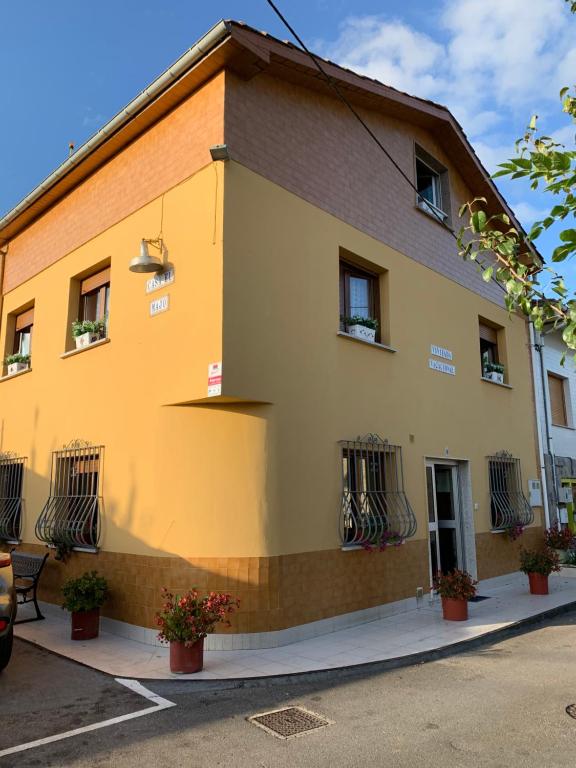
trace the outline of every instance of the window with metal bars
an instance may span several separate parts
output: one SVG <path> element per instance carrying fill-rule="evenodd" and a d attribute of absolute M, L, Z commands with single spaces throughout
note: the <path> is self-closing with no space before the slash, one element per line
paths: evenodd
<path fill-rule="evenodd" d="M 10 543 L 19 543 L 21 535 L 22 515 L 23 500 L 22 496 L 25 458 L 6 453 L 0 453 L 0 540 Z"/>
<path fill-rule="evenodd" d="M 493 530 L 500 530 L 513 527 L 517 525 L 526 526 L 532 523 L 534 519 L 533 511 L 522 490 L 522 484 L 520 460 L 505 451 L 488 457 L 491 512 L 491 522 Z"/>
<path fill-rule="evenodd" d="M 386 534 L 402 540 L 412 536 L 416 531 L 416 518 L 404 491 L 401 447 L 389 444 L 374 433 L 351 441 L 341 441 L 342 489 L 340 524 L 341 541 L 343 545 L 378 544 Z"/>
<path fill-rule="evenodd" d="M 42 542 L 64 545 L 92 550 L 98 548 L 103 502 L 101 489 L 102 483 L 103 446 L 93 446 L 81 441 L 74 441 L 62 450 L 53 452 L 50 491 L 49 497 L 36 524 L 36 535 Z"/>

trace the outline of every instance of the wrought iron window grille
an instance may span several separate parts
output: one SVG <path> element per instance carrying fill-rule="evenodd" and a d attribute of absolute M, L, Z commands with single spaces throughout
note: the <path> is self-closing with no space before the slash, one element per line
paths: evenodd
<path fill-rule="evenodd" d="M 488 458 L 491 516 L 492 530 L 501 530 L 520 525 L 524 527 L 531 524 L 534 520 L 534 513 L 522 490 L 522 482 L 520 460 L 514 457 L 508 451 L 502 451 Z"/>
<path fill-rule="evenodd" d="M 22 495 L 25 461 L 25 457 L 20 457 L 13 453 L 0 453 L 0 541 L 5 541 L 9 543 L 19 543 L 21 536 L 23 501 Z"/>
<path fill-rule="evenodd" d="M 417 528 L 415 516 L 404 490 L 401 446 L 392 445 L 375 434 L 369 434 L 352 441 L 341 441 L 342 493 L 340 516 L 340 537 L 343 546 L 378 544 L 386 534 L 402 539 L 413 537 Z"/>
<path fill-rule="evenodd" d="M 103 511 L 102 484 L 104 446 L 95 446 L 81 440 L 75 440 L 68 444 L 61 450 L 53 452 L 49 497 L 36 523 L 36 536 L 47 544 L 63 544 L 71 547 L 92 550 L 97 549 L 100 537 L 101 522 Z"/>

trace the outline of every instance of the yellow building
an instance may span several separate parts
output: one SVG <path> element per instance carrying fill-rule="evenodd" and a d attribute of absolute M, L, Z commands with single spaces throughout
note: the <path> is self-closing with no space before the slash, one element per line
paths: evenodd
<path fill-rule="evenodd" d="M 161 587 L 228 590 L 242 599 L 231 633 L 248 647 L 271 645 L 327 629 L 325 619 L 353 622 L 405 607 L 438 569 L 465 568 L 482 579 L 517 570 L 517 546 L 504 532 L 518 522 L 528 526 L 522 542 L 541 533 L 542 510 L 526 501 L 527 479 L 539 477 L 527 328 L 523 319 L 507 315 L 498 286 L 484 282 L 473 265 L 459 260 L 454 235 L 460 203 L 482 194 L 494 211 L 508 210 L 449 111 L 329 64 L 327 69 L 400 166 L 395 168 L 297 49 L 238 23 L 221 22 L 0 221 L 2 256 L 1 349 L 24 357 L 1 378 L 0 537 L 30 551 L 73 549 L 66 563 L 51 557 L 42 578 L 43 599 L 56 602 L 63 578 L 93 568 L 109 578 L 113 596 L 104 611 L 113 630 L 133 636 L 140 626 L 152 630 Z M 128 269 L 144 239 L 150 256 L 161 271 L 141 274 Z M 71 332 L 76 320 L 89 324 Z"/>

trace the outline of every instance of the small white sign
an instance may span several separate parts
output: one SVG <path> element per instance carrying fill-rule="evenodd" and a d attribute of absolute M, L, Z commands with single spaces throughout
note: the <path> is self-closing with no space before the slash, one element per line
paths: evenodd
<path fill-rule="evenodd" d="M 150 303 L 150 316 L 154 316 L 160 313 L 167 311 L 169 308 L 169 295 L 166 295 L 153 300 Z"/>
<path fill-rule="evenodd" d="M 430 348 L 431 354 L 449 360 L 453 360 L 453 355 L 451 351 L 445 348 L 432 344 Z"/>
<path fill-rule="evenodd" d="M 174 268 L 170 268 L 163 272 L 154 276 L 146 281 L 146 293 L 150 293 L 166 286 L 174 282 L 175 278 Z"/>
<path fill-rule="evenodd" d="M 208 389 L 207 393 L 208 397 L 218 396 L 221 395 L 222 385 L 222 361 L 210 363 L 208 367 Z"/>
<path fill-rule="evenodd" d="M 447 374 L 452 375 L 456 375 L 456 367 L 450 364 L 441 362 L 430 358 L 429 361 L 429 367 L 434 370 Z"/>

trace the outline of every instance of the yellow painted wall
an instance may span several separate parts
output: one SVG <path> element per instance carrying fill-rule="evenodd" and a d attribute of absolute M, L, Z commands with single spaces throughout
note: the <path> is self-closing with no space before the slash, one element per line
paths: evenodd
<path fill-rule="evenodd" d="M 165 194 L 163 230 L 169 260 L 175 267 L 176 282 L 151 294 L 144 293 L 147 276 L 128 272 L 129 260 L 138 253 L 140 238 L 159 234 L 161 202 L 158 198 L 5 295 L 0 348 L 6 350 L 6 316 L 33 299 L 35 303 L 31 372 L 0 382 L 0 449 L 28 457 L 24 494 L 26 507 L 23 542 L 34 542 L 34 524 L 49 494 L 51 452 L 77 437 L 105 447 L 103 548 L 107 551 L 186 556 L 201 555 L 258 554 L 262 549 L 261 491 L 266 466 L 260 453 L 265 444 L 263 420 L 248 407 L 223 410 L 170 405 L 206 397 L 208 363 L 222 359 L 222 163 L 211 164 Z M 63 359 L 67 329 L 69 279 L 107 258 L 111 260 L 110 342 Z M 150 318 L 149 301 L 166 293 L 170 296 L 169 311 Z"/>
<path fill-rule="evenodd" d="M 524 478 L 537 477 L 528 350 L 524 322 L 494 304 L 369 237 L 234 162 L 212 164 L 164 195 L 164 236 L 176 274 L 175 284 L 148 296 L 144 292 L 145 276 L 130 273 L 127 268 L 141 237 L 157 235 L 161 200 L 153 201 L 6 295 L 0 344 L 5 349 L 6 315 L 35 300 L 32 372 L 0 383 L 1 449 L 28 456 L 24 542 L 34 542 L 34 523 L 47 497 L 51 452 L 77 436 L 105 446 L 103 547 L 104 551 L 194 557 L 251 557 L 337 549 L 340 479 L 339 441 L 374 431 L 403 447 L 406 490 L 418 519 L 417 539 L 427 537 L 424 459 L 446 455 L 471 461 L 477 532 L 490 530 L 486 456 L 505 448 L 521 459 Z M 387 270 L 389 342 L 397 352 L 372 348 L 338 336 L 338 248 L 343 248 Z M 111 259 L 110 343 L 64 359 L 69 280 L 104 259 Z M 490 385 L 479 378 L 478 315 L 505 326 L 511 389 Z M 453 350 L 455 378 L 428 369 L 430 343 Z M 223 399 L 206 400 L 208 363 L 223 359 Z M 170 311 L 152 318 L 147 315 L 150 299 L 169 293 Z"/>
<path fill-rule="evenodd" d="M 337 529 L 341 483 L 338 441 L 374 432 L 403 448 L 405 488 L 418 520 L 417 538 L 427 538 L 424 458 L 445 457 L 470 460 L 477 534 L 490 530 L 487 456 L 506 449 L 521 460 L 524 481 L 537 476 L 531 374 L 525 322 L 491 302 L 366 235 L 232 161 L 226 167 L 224 249 L 224 394 L 273 404 L 265 411 L 270 414 L 269 497 L 273 503 L 268 536 L 270 555 L 333 548 L 339 545 Z M 388 271 L 383 311 L 389 317 L 389 343 L 397 352 L 371 347 L 337 335 L 339 324 L 339 251 L 340 247 Z M 478 327 L 479 315 L 504 327 L 510 389 L 481 381 Z M 455 377 L 428 369 L 431 343 L 452 350 Z M 535 524 L 542 524 L 538 510 Z"/>

